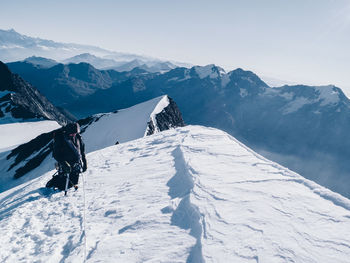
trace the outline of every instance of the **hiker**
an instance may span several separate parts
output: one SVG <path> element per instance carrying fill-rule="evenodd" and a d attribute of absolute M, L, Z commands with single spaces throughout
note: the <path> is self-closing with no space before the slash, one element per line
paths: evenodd
<path fill-rule="evenodd" d="M 85 146 L 82 140 L 80 133 L 80 127 L 78 123 L 70 123 L 54 133 L 53 152 L 53 156 L 58 163 L 58 175 L 54 177 L 47 183 L 46 187 L 55 187 L 61 190 L 65 190 L 66 178 L 69 173 L 69 177 L 68 188 L 73 186 L 76 190 L 78 187 L 79 176 L 80 172 L 85 172 L 87 169 L 87 163 L 85 153 Z"/>

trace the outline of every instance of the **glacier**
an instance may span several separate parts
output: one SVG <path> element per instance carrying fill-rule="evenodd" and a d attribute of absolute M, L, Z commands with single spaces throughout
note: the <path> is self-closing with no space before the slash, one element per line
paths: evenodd
<path fill-rule="evenodd" d="M 54 171 L 49 172 L 0 194 L 0 228 L 2 235 L 0 242 L 0 262 L 297 262 L 348 262 L 350 254 L 350 200 L 343 197 L 259 155 L 223 131 L 200 126 L 185 126 L 91 152 L 87 156 L 89 167 L 80 180 L 80 187 L 78 191 L 71 190 L 65 198 L 62 192 L 47 191 L 43 187 Z"/>

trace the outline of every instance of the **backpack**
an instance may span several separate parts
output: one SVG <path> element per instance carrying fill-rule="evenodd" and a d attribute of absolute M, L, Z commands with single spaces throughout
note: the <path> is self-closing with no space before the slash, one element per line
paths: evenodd
<path fill-rule="evenodd" d="M 82 157 L 81 148 L 82 140 L 81 142 L 81 137 L 79 133 L 81 129 L 77 123 L 71 123 L 66 126 L 58 130 L 54 133 L 53 142 L 53 156 L 55 160 L 59 163 L 66 161 L 71 164 L 78 163 L 80 162 Z"/>

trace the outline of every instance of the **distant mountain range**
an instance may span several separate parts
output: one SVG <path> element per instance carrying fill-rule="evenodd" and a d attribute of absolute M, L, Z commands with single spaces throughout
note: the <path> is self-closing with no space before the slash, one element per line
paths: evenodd
<path fill-rule="evenodd" d="M 347 161 L 350 157 L 350 101 L 339 88 L 332 86 L 323 86 L 319 87 L 298 85 L 271 88 L 252 72 L 239 69 L 226 73 L 222 68 L 212 65 L 202 67 L 198 66 L 190 68 L 176 68 L 165 73 L 149 73 L 137 68 L 130 72 L 100 71 L 85 63 L 65 65 L 59 64 L 49 69 L 39 68 L 25 62 L 9 63 L 11 69 L 32 83 L 53 102 L 65 107 L 79 118 L 101 112 L 108 112 L 128 107 L 161 95 L 168 94 L 177 102 L 186 123 L 210 126 L 225 130 L 255 150 L 301 174 L 346 196 L 350 196 L 350 189 L 347 184 L 350 165 Z"/>
<path fill-rule="evenodd" d="M 178 66 L 168 61 L 162 62 L 164 61 L 146 61 L 139 59 L 134 59 L 130 61 L 120 61 L 118 62 L 112 59 L 109 59 L 97 57 L 88 53 L 84 53 L 67 59 L 63 61 L 64 64 L 75 63 L 75 64 L 82 63 L 88 63 L 92 65 L 98 69 L 113 69 L 119 72 L 130 71 L 136 68 L 142 69 L 146 71 L 151 73 L 158 72 L 163 72 L 168 71 L 177 67 Z"/>
<path fill-rule="evenodd" d="M 179 67 L 169 70 L 173 66 L 165 63 L 165 69 L 154 72 L 142 64 L 143 59 L 137 56 L 129 57 L 127 63 L 120 58 L 116 67 L 120 72 L 112 69 L 100 70 L 88 63 L 70 64 L 61 64 L 55 61 L 37 57 L 41 53 L 32 58 L 32 52 L 25 61 L 7 64 L 10 69 L 38 88 L 55 105 L 64 108 L 79 118 L 102 112 L 108 112 L 131 106 L 158 96 L 169 94 L 178 104 L 186 123 L 211 126 L 227 131 L 260 153 L 296 171 L 304 176 L 330 188 L 346 196 L 350 196 L 350 188 L 347 183 L 350 172 L 350 165 L 347 161 L 350 157 L 350 136 L 348 132 L 350 124 L 350 101 L 339 88 L 332 86 L 314 86 L 292 85 L 272 88 L 252 72 L 238 69 L 226 73 L 222 68 L 212 65 L 202 67 L 196 66 L 191 68 Z M 21 44 L 24 50 L 34 50 L 45 44 L 56 50 L 63 48 L 68 49 L 69 45 L 25 37 L 13 31 L 2 31 L 0 36 L 8 35 L 6 45 L 1 41 L 1 56 L 11 49 L 10 44 Z M 113 68 L 111 59 L 116 61 L 117 54 L 106 53 L 95 47 L 84 51 L 73 45 L 79 52 L 65 57 L 67 63 L 84 61 L 93 63 L 104 68 Z"/>
<path fill-rule="evenodd" d="M 145 70 L 137 68 L 131 71 L 125 72 L 118 72 L 114 70 L 98 70 L 91 65 L 86 63 L 72 64 L 68 64 L 66 65 L 58 63 L 48 68 L 44 66 L 49 64 L 50 60 L 47 61 L 43 58 L 35 58 L 35 63 L 33 63 L 33 59 L 30 58 L 20 62 L 7 63 L 8 67 L 14 72 L 18 73 L 25 79 L 35 86 L 51 101 L 57 106 L 69 109 L 71 105 L 85 97 L 94 94 L 97 90 L 110 88 L 113 84 L 125 81 L 136 76 L 148 73 Z M 85 117 L 92 114 L 78 114 L 77 117 Z M 101 111 L 98 111 L 90 112 L 93 114 L 98 113 Z"/>
<path fill-rule="evenodd" d="M 132 54 L 125 53 L 106 50 L 95 46 L 83 45 L 67 43 L 61 43 L 43 39 L 26 36 L 19 33 L 12 29 L 10 30 L 0 30 L 0 61 L 9 62 L 24 60 L 29 57 L 45 57 L 63 63 L 78 63 L 83 62 L 88 63 L 99 69 L 114 69 L 118 71 L 129 71 L 136 67 L 142 68 L 150 72 L 157 72 L 170 70 L 178 66 L 188 66 L 189 64 L 178 62 L 165 61 L 154 58 Z"/>

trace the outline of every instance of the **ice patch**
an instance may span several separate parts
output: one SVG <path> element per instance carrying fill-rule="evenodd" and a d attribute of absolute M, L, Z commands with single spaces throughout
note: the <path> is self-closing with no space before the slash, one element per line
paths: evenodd
<path fill-rule="evenodd" d="M 329 86 L 325 86 L 315 87 L 315 89 L 318 93 L 319 95 L 319 99 L 321 102 L 320 106 L 324 106 L 329 105 L 336 104 L 340 101 L 339 94 L 339 93 L 334 86 L 330 85 Z"/>
<path fill-rule="evenodd" d="M 227 86 L 227 85 L 230 81 L 231 80 L 230 78 L 231 74 L 229 73 L 227 74 L 222 75 L 221 81 L 221 85 L 223 88 Z"/>
<path fill-rule="evenodd" d="M 290 92 L 286 92 L 282 93 L 282 92 L 278 94 L 279 96 L 287 100 L 292 100 L 294 98 L 294 94 Z"/>
<path fill-rule="evenodd" d="M 240 96 L 243 98 L 249 95 L 248 91 L 246 89 L 240 88 Z"/>
<path fill-rule="evenodd" d="M 198 74 L 199 78 L 203 79 L 207 77 L 212 78 L 210 79 L 215 79 L 225 74 L 225 71 L 221 68 L 217 67 L 213 64 L 209 64 L 211 65 L 201 66 L 195 66 L 194 68 L 196 73 Z"/>
<path fill-rule="evenodd" d="M 289 114 L 297 111 L 306 105 L 311 104 L 312 104 L 316 101 L 308 99 L 304 97 L 299 97 L 294 100 L 288 103 L 282 110 L 283 114 Z"/>

